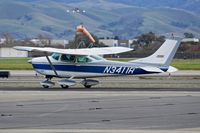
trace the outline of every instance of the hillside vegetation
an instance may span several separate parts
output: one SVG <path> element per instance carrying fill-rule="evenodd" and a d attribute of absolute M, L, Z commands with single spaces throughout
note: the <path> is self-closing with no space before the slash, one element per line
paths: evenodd
<path fill-rule="evenodd" d="M 127 0 L 125 1 L 115 0 L 44 0 L 0 0 L 0 33 L 11 33 L 16 38 L 34 38 L 38 36 L 38 34 L 46 34 L 53 38 L 62 38 L 69 39 L 74 37 L 74 29 L 78 24 L 82 23 L 93 33 L 99 37 L 106 36 L 118 36 L 123 39 L 131 39 L 143 33 L 149 32 L 151 31 L 157 34 L 163 34 L 171 32 L 178 34 L 182 34 L 185 32 L 193 32 L 196 36 L 200 35 L 200 18 L 198 14 L 200 8 L 195 8 L 200 6 L 199 0 L 189 3 L 188 0 L 176 0 L 168 2 L 165 0 Z M 87 11 L 84 13 L 75 13 L 71 12 L 75 8 Z M 190 8 L 193 4 L 194 8 Z M 66 11 L 70 9 L 70 12 Z"/>

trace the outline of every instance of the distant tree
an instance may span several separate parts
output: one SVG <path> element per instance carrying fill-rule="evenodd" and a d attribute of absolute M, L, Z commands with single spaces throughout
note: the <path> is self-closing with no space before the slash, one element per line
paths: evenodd
<path fill-rule="evenodd" d="M 185 38 L 194 38 L 195 37 L 193 33 L 191 33 L 185 32 L 184 35 Z"/>
<path fill-rule="evenodd" d="M 104 39 L 104 37 L 100 37 L 97 39 Z"/>
<path fill-rule="evenodd" d="M 38 35 L 38 39 L 39 39 L 41 44 L 38 45 L 46 46 L 50 46 L 51 44 L 51 39 L 52 41 L 51 37 L 45 34 L 40 34 Z"/>
<path fill-rule="evenodd" d="M 138 38 L 138 42 L 142 42 L 141 43 L 148 46 L 149 44 L 156 40 L 157 37 L 156 37 L 155 33 L 151 32 L 148 33 L 140 35 L 142 36 L 136 37 Z"/>
<path fill-rule="evenodd" d="M 119 36 L 114 36 L 114 40 L 119 40 Z"/>
<path fill-rule="evenodd" d="M 14 40 L 14 37 L 9 33 L 2 33 L 2 37 L 5 38 L 5 43 L 6 45 L 10 45 L 13 44 Z"/>
<path fill-rule="evenodd" d="M 19 45 L 26 46 L 36 46 L 36 44 L 32 42 L 30 38 L 25 38 L 24 40 L 20 42 L 21 44 Z"/>
<path fill-rule="evenodd" d="M 79 34 L 76 34 L 72 45 L 71 48 L 80 48 L 87 47 L 88 43 L 89 43 L 89 39 L 81 33 L 77 33 Z"/>
<path fill-rule="evenodd" d="M 160 48 L 160 45 L 164 42 L 165 38 L 164 36 L 158 36 L 154 34 L 156 33 L 150 32 L 148 33 L 142 34 L 142 35 L 137 37 L 137 41 L 133 41 L 131 45 L 133 48 L 134 46 L 135 53 L 139 54 L 137 55 L 148 54 L 153 54 L 151 53 L 155 52 L 156 48 L 157 50 L 159 46 Z"/>
<path fill-rule="evenodd" d="M 158 41 L 163 42 L 164 42 L 164 41 L 166 37 L 164 36 L 159 36 L 157 39 Z"/>
<path fill-rule="evenodd" d="M 91 43 L 88 37 L 87 37 L 83 34 L 82 33 L 78 33 L 77 35 L 76 33 L 74 40 L 69 42 L 68 48 L 80 48 L 95 47 L 105 47 L 106 45 L 102 43 L 99 43 L 99 41 L 98 37 L 91 33 L 92 37 L 94 38 L 95 42 L 94 44 Z"/>

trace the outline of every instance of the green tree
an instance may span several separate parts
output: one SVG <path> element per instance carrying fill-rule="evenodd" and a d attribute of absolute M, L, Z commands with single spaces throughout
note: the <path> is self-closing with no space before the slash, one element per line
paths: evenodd
<path fill-rule="evenodd" d="M 193 33 L 191 33 L 185 32 L 184 35 L 185 38 L 194 38 L 195 37 Z"/>
<path fill-rule="evenodd" d="M 138 42 L 139 42 L 143 44 L 148 46 L 149 44 L 156 40 L 157 37 L 156 37 L 155 33 L 151 32 L 144 34 L 142 34 L 142 35 L 138 37 Z"/>
<path fill-rule="evenodd" d="M 76 33 L 74 40 L 69 42 L 68 48 L 81 48 L 96 47 L 106 47 L 106 45 L 102 43 L 100 43 L 98 37 L 93 34 L 91 34 L 95 41 L 95 42 L 94 44 L 90 42 L 89 38 L 83 34 L 82 33 L 78 33 L 77 35 Z"/>
<path fill-rule="evenodd" d="M 114 36 L 114 40 L 119 40 L 119 36 Z"/>

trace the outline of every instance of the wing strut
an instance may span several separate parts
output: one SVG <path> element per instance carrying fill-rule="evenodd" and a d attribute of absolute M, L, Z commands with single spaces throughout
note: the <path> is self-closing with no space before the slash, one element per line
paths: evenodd
<path fill-rule="evenodd" d="M 48 56 L 47 53 L 45 55 L 52 69 L 57 77 L 59 77 L 54 66 L 53 65 Z"/>

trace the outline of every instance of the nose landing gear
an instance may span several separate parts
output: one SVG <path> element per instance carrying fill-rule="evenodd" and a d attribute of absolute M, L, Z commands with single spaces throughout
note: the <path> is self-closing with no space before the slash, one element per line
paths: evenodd
<path fill-rule="evenodd" d="M 80 83 L 86 88 L 91 88 L 91 87 L 96 85 L 99 84 L 99 81 L 91 79 L 85 79 Z"/>

